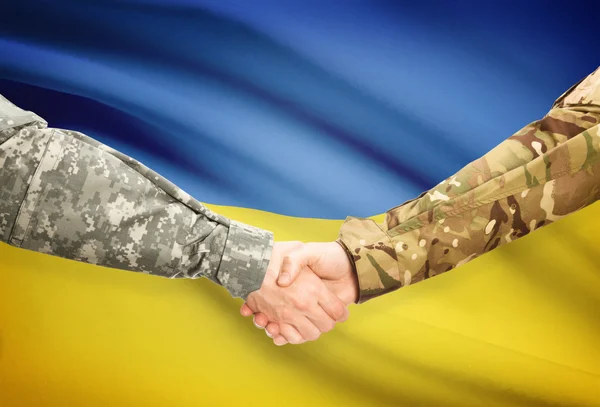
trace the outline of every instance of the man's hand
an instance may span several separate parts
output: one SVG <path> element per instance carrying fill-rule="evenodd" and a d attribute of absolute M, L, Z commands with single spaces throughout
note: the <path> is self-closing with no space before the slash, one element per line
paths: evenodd
<path fill-rule="evenodd" d="M 303 343 L 307 340 L 315 340 L 324 332 L 331 330 L 337 322 L 343 322 L 347 317 L 346 304 L 328 289 L 325 283 L 307 267 L 294 267 L 300 264 L 294 257 L 288 257 L 296 250 L 300 250 L 306 246 L 299 242 L 284 242 L 275 244 L 263 283 L 260 289 L 250 294 L 242 311 L 242 315 L 249 316 L 253 314 L 253 310 L 260 313 L 260 317 L 277 324 L 277 333 L 281 332 L 286 341 L 295 344 Z M 281 286 L 276 283 L 281 270 L 287 272 L 290 278 L 286 286 Z M 255 317 L 255 325 L 260 326 Z"/>
<path fill-rule="evenodd" d="M 285 253 L 277 282 L 279 286 L 292 288 L 300 282 L 300 277 L 307 273 L 307 268 L 319 277 L 327 288 L 337 296 L 345 306 L 358 301 L 358 280 L 344 249 L 338 242 L 316 243 L 309 243 L 305 244 L 294 242 Z M 287 343 L 298 343 L 313 339 L 305 337 L 299 342 L 297 336 L 285 323 L 271 318 L 260 309 L 253 306 L 249 297 L 247 303 L 241 308 L 241 314 L 248 317 L 256 312 L 254 323 L 259 328 L 266 328 L 267 335 L 274 338 L 275 344 L 280 345 Z M 297 289 L 304 290 L 300 285 Z"/>

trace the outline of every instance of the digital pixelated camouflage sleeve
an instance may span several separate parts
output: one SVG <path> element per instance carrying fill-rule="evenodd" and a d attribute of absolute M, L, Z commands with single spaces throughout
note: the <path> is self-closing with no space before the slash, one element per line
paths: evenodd
<path fill-rule="evenodd" d="M 98 265 L 173 278 L 191 278 L 206 277 L 223 286 L 235 297 L 246 298 L 249 293 L 260 288 L 271 254 L 274 236 L 270 232 L 234 221 L 214 213 L 170 182 L 135 160 L 79 132 L 48 128 L 46 121 L 33 113 L 19 108 L 0 95 L 0 241 L 22 248 Z"/>
<path fill-rule="evenodd" d="M 416 198 L 388 211 L 383 225 L 369 219 L 350 217 L 342 225 L 338 241 L 346 248 L 358 275 L 360 290 L 359 303 L 456 268 L 480 255 L 517 239 L 597 201 L 600 195 L 600 68 L 574 86 L 559 98 L 545 117 L 528 125 L 482 157 Z"/>

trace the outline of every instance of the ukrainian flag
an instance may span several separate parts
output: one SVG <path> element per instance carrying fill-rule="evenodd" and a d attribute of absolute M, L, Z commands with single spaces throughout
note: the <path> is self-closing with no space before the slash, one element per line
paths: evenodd
<path fill-rule="evenodd" d="M 222 215 L 274 231 L 276 240 L 333 241 L 345 216 L 375 217 L 438 183 L 530 122 L 544 116 L 555 98 L 598 66 L 597 13 L 590 4 L 506 4 L 503 9 L 470 2 L 426 2 L 154 0 L 104 1 L 22 0 L 3 5 L 0 14 L 0 92 L 17 105 L 40 114 L 53 127 L 78 130 L 143 162 Z M 600 208 L 597 204 L 448 273 L 352 308 L 349 320 L 314 343 L 278 348 L 238 312 L 242 302 L 231 299 L 225 290 L 205 280 L 172 280 L 103 268 L 0 245 L 0 406 L 375 406 L 600 406 L 600 263 L 598 252 Z"/>

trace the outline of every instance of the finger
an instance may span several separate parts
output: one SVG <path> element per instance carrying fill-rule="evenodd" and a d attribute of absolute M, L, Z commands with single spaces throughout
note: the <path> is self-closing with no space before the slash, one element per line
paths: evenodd
<path fill-rule="evenodd" d="M 265 329 L 266 332 L 269 337 L 274 338 L 278 336 L 280 332 L 280 329 L 279 324 L 273 322 L 269 322 Z"/>
<path fill-rule="evenodd" d="M 246 303 L 244 303 L 240 310 L 241 315 L 245 317 L 247 317 L 253 315 L 254 313 Z"/>
<path fill-rule="evenodd" d="M 342 323 L 346 321 L 348 319 L 349 315 L 349 310 L 347 307 L 346 303 L 342 302 L 344 308 L 343 309 L 342 317 L 337 320 L 336 323 Z"/>
<path fill-rule="evenodd" d="M 307 317 L 312 324 L 316 326 L 318 330 L 322 333 L 328 332 L 332 330 L 335 326 L 336 323 L 320 306 L 317 311 L 311 315 Z"/>
<path fill-rule="evenodd" d="M 306 316 L 302 316 L 295 319 L 291 324 L 301 336 L 305 341 L 315 341 L 321 336 L 321 332 Z M 292 342 L 286 335 L 286 337 L 291 344 Z"/>
<path fill-rule="evenodd" d="M 290 286 L 297 278 L 302 268 L 313 264 L 317 261 L 319 256 L 315 251 L 304 245 L 303 247 L 290 253 L 284 257 L 281 268 L 281 271 L 278 277 L 277 282 L 279 286 L 284 287 Z"/>
<path fill-rule="evenodd" d="M 281 332 L 281 336 L 283 336 L 286 341 L 292 344 L 301 344 L 307 342 L 298 331 L 295 327 L 289 324 L 281 324 L 280 327 Z"/>
<path fill-rule="evenodd" d="M 273 341 L 275 345 L 280 346 L 282 346 L 288 343 L 284 336 L 280 335 L 276 336 Z"/>
<path fill-rule="evenodd" d="M 349 316 L 349 312 L 348 308 L 345 308 L 343 317 L 337 321 L 337 323 L 341 323 L 346 322 Z"/>
<path fill-rule="evenodd" d="M 253 321 L 255 325 L 258 328 L 262 329 L 266 327 L 269 322 L 267 317 L 265 314 L 261 313 L 257 313 L 256 315 L 255 313 L 254 319 Z"/>
<path fill-rule="evenodd" d="M 295 250 L 299 250 L 303 245 L 303 243 L 299 241 L 291 241 L 278 243 L 274 246 L 274 249 L 271 254 L 271 258 L 268 265 L 268 270 L 273 271 L 272 275 L 278 276 L 280 273 L 282 263 L 286 255 Z"/>
<path fill-rule="evenodd" d="M 271 254 L 271 257 L 267 267 L 267 276 L 279 276 L 281 270 L 281 266 L 284 258 L 287 254 L 294 250 L 299 249 L 302 245 L 302 243 L 297 241 L 291 241 L 287 242 L 276 243 Z"/>
<path fill-rule="evenodd" d="M 334 321 L 338 322 L 342 322 L 346 320 L 348 316 L 348 311 L 345 305 L 337 296 L 324 287 L 320 292 L 319 299 L 319 304 L 323 309 Z"/>

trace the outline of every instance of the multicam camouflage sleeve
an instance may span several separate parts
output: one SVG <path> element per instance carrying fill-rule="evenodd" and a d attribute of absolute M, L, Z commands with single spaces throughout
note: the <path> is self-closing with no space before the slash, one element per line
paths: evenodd
<path fill-rule="evenodd" d="M 377 224 L 374 220 L 349 217 L 341 228 L 338 241 L 345 247 L 358 275 L 360 290 L 359 303 L 456 268 L 480 255 L 517 239 L 595 202 L 600 196 L 600 68 L 575 85 L 559 98 L 545 117 L 528 125 L 482 157 L 416 198 L 388 211 L 383 224 Z"/>
<path fill-rule="evenodd" d="M 48 128 L 46 121 L 33 113 L 19 108 L 0 95 L 0 241 L 22 248 L 103 266 L 175 278 L 193 278 L 206 277 L 223 286 L 235 297 L 246 298 L 249 293 L 260 288 L 269 262 L 273 243 L 273 233 L 228 219 L 212 212 L 196 200 L 156 173 L 135 160 L 79 132 Z"/>

